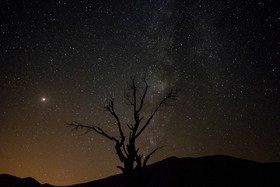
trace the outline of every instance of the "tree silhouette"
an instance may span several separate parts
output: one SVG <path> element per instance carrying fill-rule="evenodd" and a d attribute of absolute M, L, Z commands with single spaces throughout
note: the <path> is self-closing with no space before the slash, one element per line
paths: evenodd
<path fill-rule="evenodd" d="M 115 104 L 113 99 L 109 99 L 105 105 L 105 109 L 114 117 L 119 134 L 118 138 L 110 135 L 101 128 L 102 127 L 86 125 L 76 122 L 66 124 L 74 129 L 72 130 L 84 129 L 88 130 L 85 132 L 93 131 L 101 135 L 115 143 L 115 148 L 117 155 L 123 166 L 117 166 L 123 173 L 125 181 L 127 187 L 144 187 L 148 176 L 145 176 L 145 170 L 147 163 L 150 158 L 160 147 L 157 147 L 153 150 L 147 155 L 143 155 L 139 154 L 139 148 L 135 146 L 136 141 L 143 132 L 150 124 L 151 121 L 162 106 L 167 103 L 168 100 L 175 100 L 177 91 L 172 88 L 157 104 L 152 111 L 149 116 L 144 119 L 143 115 L 141 115 L 149 87 L 145 79 L 143 81 L 144 87 L 141 88 L 140 85 L 136 85 L 135 79 L 132 79 L 132 83 L 128 89 L 128 91 L 125 96 L 125 98 L 129 106 L 133 108 L 133 118 L 134 124 L 127 124 L 128 132 L 129 132 L 128 137 L 124 135 L 123 127 L 120 120 L 118 115 L 115 110 Z"/>

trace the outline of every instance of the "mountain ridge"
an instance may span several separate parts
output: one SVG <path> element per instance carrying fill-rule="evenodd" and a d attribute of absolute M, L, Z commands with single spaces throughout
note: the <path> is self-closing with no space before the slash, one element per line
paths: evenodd
<path fill-rule="evenodd" d="M 236 186 L 243 187 L 253 186 L 258 187 L 272 187 L 280 186 L 280 181 L 278 176 L 280 172 L 280 163 L 264 163 L 223 155 L 212 155 L 210 156 L 205 156 L 196 158 L 190 157 L 178 158 L 173 156 L 147 166 L 147 173 L 151 178 L 147 186 L 148 187 L 155 186 L 168 187 L 166 186 L 179 187 L 187 186 L 192 187 L 198 187 L 202 186 L 213 187 L 225 186 L 230 187 Z M 114 187 L 124 187 L 124 182 L 122 174 L 118 174 L 97 180 L 84 183 L 71 185 L 66 187 Z M 17 187 L 27 187 L 25 186 L 27 179 L 31 182 L 28 187 L 59 187 L 54 185 L 44 184 L 42 185 L 33 178 L 26 178 L 22 179 L 6 174 L 2 174 L 0 177 L 0 187 L 6 187 L 3 182 L 3 178 L 9 179 L 11 183 L 7 187 L 14 187 L 15 181 L 17 182 Z"/>

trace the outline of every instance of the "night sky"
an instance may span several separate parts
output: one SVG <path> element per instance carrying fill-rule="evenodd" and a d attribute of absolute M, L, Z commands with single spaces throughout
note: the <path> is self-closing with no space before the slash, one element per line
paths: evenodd
<path fill-rule="evenodd" d="M 144 109 L 148 113 L 171 88 L 180 89 L 175 106 L 164 106 L 146 130 L 138 143 L 142 153 L 148 153 L 158 145 L 165 147 L 154 154 L 150 163 L 158 161 L 170 156 L 185 157 L 195 157 L 208 155 L 223 154 L 263 162 L 280 162 L 280 20 L 280 13 L 275 1 L 240 0 L 216 1 L 151 0 L 133 1 L 79 0 L 71 1 L 63 0 L 43 1 L 27 0 L 17 1 L 1 0 L 0 13 L 0 87 L 0 173 L 7 173 L 21 177 L 32 176 L 41 183 L 50 183 L 56 185 L 67 185 L 99 179 L 121 172 L 115 167 L 119 162 L 112 142 L 97 134 L 91 133 L 80 136 L 84 131 L 73 132 L 64 122 L 78 121 L 82 123 L 98 125 L 111 134 L 115 135 L 114 120 L 103 108 L 107 98 L 115 98 L 116 111 L 126 127 L 131 109 L 125 104 L 123 96 L 128 83 L 135 77 L 140 83 L 145 76 L 150 87 Z"/>

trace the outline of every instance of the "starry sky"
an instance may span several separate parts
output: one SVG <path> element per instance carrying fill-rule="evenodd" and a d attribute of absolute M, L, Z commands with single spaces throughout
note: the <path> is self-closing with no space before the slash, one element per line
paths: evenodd
<path fill-rule="evenodd" d="M 0 8 L 0 87 L 0 173 L 7 173 L 21 177 L 32 176 L 41 183 L 50 183 L 56 185 L 69 185 L 103 178 L 121 172 L 115 166 L 119 163 L 112 142 L 97 134 L 91 133 L 82 136 L 82 131 L 74 132 L 65 126 L 65 122 L 78 121 L 82 123 L 98 125 L 108 132 L 115 135 L 114 120 L 103 108 L 107 98 L 114 97 L 117 112 L 123 124 L 129 122 L 131 109 L 126 105 L 123 97 L 128 84 L 134 76 L 139 83 L 145 76 L 150 87 L 144 109 L 148 113 L 171 88 L 180 89 L 175 105 L 163 107 L 139 140 L 138 145 L 144 155 L 158 146 L 165 146 L 150 158 L 152 163 L 170 156 L 185 157 L 195 157 L 207 155 L 223 154 L 263 162 L 280 162 L 280 68 L 280 13 L 275 0 L 230 0 L 226 1 L 178 0 L 116 0 L 54 0 L 46 1 L 24 0 L 20 1 L 2 0 Z"/>

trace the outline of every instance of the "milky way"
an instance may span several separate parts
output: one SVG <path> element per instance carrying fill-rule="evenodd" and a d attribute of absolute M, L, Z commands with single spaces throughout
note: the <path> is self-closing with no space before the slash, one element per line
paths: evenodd
<path fill-rule="evenodd" d="M 221 1 L 185 1 L 181 0 L 143 1 L 63 1 L 27 1 L 15 2 L 4 0 L 1 5 L 0 44 L 0 134 L 0 173 L 7 173 L 22 177 L 32 176 L 42 183 L 46 182 L 57 185 L 68 185 L 106 177 L 121 172 L 115 167 L 119 162 L 112 143 L 97 134 L 91 133 L 80 136 L 83 132 L 73 132 L 65 126 L 65 122 L 78 121 L 82 123 L 98 125 L 112 134 L 116 133 L 114 127 L 114 119 L 103 109 L 107 98 L 114 97 L 117 111 L 124 125 L 130 121 L 130 111 L 123 98 L 127 85 L 133 77 L 140 82 L 145 76 L 150 86 L 145 109 L 147 114 L 172 87 L 180 90 L 175 105 L 163 107 L 138 143 L 142 153 L 147 153 L 157 146 L 165 146 L 150 158 L 153 163 L 169 156 L 186 157 L 194 157 L 206 155 L 224 154 L 264 162 L 280 161 L 280 120 L 279 67 L 280 17 L 275 1 L 243 1 L 239 0 Z"/>

